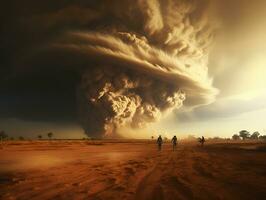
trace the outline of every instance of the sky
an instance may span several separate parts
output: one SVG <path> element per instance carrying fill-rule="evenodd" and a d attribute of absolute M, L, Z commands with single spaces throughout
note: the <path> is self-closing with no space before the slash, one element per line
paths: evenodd
<path fill-rule="evenodd" d="M 210 57 L 209 68 L 209 73 L 213 78 L 215 87 L 219 89 L 220 93 L 212 104 L 195 109 L 192 113 L 186 113 L 187 118 L 182 114 L 177 116 L 183 121 L 187 121 L 182 126 L 181 130 L 185 132 L 188 130 L 192 132 L 199 132 L 213 136 L 218 136 L 223 135 L 230 137 L 233 133 L 237 133 L 243 129 L 249 130 L 251 132 L 258 131 L 262 134 L 265 134 L 265 125 L 264 120 L 266 116 L 266 83 L 264 78 L 266 74 L 266 61 L 265 57 L 266 47 L 266 36 L 265 6 L 265 2 L 261 1 L 247 2 L 249 1 L 236 1 L 235 5 L 223 11 L 225 14 L 223 32 L 217 40 L 217 44 L 214 48 Z M 234 13 L 232 17 L 230 13 Z"/>
<path fill-rule="evenodd" d="M 53 131 L 56 138 L 81 138 L 90 135 L 97 136 L 101 134 L 110 135 L 116 132 L 125 137 L 144 138 L 159 134 L 170 136 L 175 134 L 179 137 L 190 135 L 213 137 L 230 137 L 241 130 L 258 131 L 262 134 L 266 134 L 265 120 L 266 114 L 266 83 L 264 79 L 266 72 L 266 40 L 265 1 L 256 0 L 251 2 L 246 0 L 214 1 L 210 3 L 201 0 L 198 4 L 193 1 L 138 1 L 137 5 L 124 2 L 115 1 L 111 7 L 107 1 L 75 1 L 71 3 L 62 0 L 57 2 L 49 1 L 38 3 L 29 0 L 22 6 L 20 1 L 10 1 L 4 6 L 0 32 L 2 46 L 0 50 L 1 61 L 0 76 L 0 128 L 12 136 L 22 136 L 34 138 L 38 135 Z M 180 90 L 185 93 L 185 100 Z M 97 80 L 98 74 L 102 79 Z M 206 18 L 205 13 L 210 15 Z"/>

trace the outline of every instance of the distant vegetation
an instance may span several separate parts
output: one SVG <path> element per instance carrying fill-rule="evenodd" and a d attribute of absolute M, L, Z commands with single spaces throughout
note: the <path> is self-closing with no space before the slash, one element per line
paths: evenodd
<path fill-rule="evenodd" d="M 8 136 L 4 131 L 0 131 L 0 148 L 3 148 L 3 140 L 5 140 L 9 137 Z"/>
<path fill-rule="evenodd" d="M 255 140 L 260 140 L 258 139 L 266 140 L 266 135 L 259 135 L 261 134 L 257 131 L 256 131 L 251 134 L 249 131 L 245 130 L 242 130 L 238 133 L 240 134 L 234 134 L 232 137 L 233 140 L 241 140 L 239 139 L 246 140 L 250 139 Z"/>
<path fill-rule="evenodd" d="M 48 138 L 51 139 L 53 137 L 53 133 L 52 132 L 48 132 L 50 133 L 47 133 Z"/>
<path fill-rule="evenodd" d="M 265 140 L 266 142 L 266 135 L 262 135 L 257 131 L 250 133 L 249 131 L 245 130 L 241 130 L 238 134 L 234 134 L 231 138 L 233 140 Z M 26 139 L 22 136 L 20 136 L 16 138 L 8 136 L 4 130 L 0 131 L 0 142 L 3 142 L 9 140 L 20 140 L 22 141 Z M 213 138 L 208 138 L 208 140 L 230 140 L 230 138 L 212 137 Z M 186 139 L 187 140 L 191 141 L 195 141 L 198 139 L 193 135 L 188 135 Z M 50 141 L 54 136 L 54 134 L 53 132 L 49 132 L 46 134 Z M 84 140 L 93 140 L 96 138 L 87 137 L 85 137 L 80 139 Z M 44 136 L 40 134 L 36 136 L 37 138 L 37 139 L 41 140 L 46 136 Z M 164 136 L 164 141 L 169 141 L 169 138 L 165 137 Z M 151 140 L 153 140 L 156 138 L 153 136 L 151 136 Z"/>
<path fill-rule="evenodd" d="M 6 134 L 6 132 L 2 130 L 0 130 L 0 142 L 3 142 L 9 140 L 9 141 L 18 140 L 22 141 L 25 140 L 31 140 L 28 138 L 26 138 L 23 136 L 22 135 L 15 138 L 15 137 L 8 136 L 8 134 Z M 48 134 L 47 132 L 47 136 L 50 140 L 54 137 L 54 133 L 53 132 L 49 132 Z M 36 136 L 37 138 L 37 139 L 41 140 L 45 137 L 44 136 L 40 134 Z"/>
<path fill-rule="evenodd" d="M 24 140 L 26 139 L 22 136 L 19 136 L 19 140 Z"/>
<path fill-rule="evenodd" d="M 233 140 L 237 140 L 241 139 L 239 135 L 238 134 L 234 134 L 232 137 Z"/>
<path fill-rule="evenodd" d="M 4 132 L 6 131 L 0 131 L 0 140 L 4 140 L 8 138 L 8 135 Z"/>

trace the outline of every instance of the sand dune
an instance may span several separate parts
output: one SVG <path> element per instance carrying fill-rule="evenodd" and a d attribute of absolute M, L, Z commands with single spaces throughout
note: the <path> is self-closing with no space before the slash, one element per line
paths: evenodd
<path fill-rule="evenodd" d="M 119 199 L 157 200 L 192 199 L 266 199 L 266 152 L 264 144 L 207 144 L 203 149 L 196 144 L 180 144 L 174 153 L 171 149 L 171 144 L 165 144 L 162 151 L 158 152 L 154 143 L 145 141 L 115 142 L 102 141 L 93 143 L 85 141 L 45 141 L 41 142 L 14 142 L 7 145 L 0 152 L 0 195 L 1 199 L 41 200 L 52 199 L 71 199 L 75 200 L 82 199 L 104 200 Z"/>

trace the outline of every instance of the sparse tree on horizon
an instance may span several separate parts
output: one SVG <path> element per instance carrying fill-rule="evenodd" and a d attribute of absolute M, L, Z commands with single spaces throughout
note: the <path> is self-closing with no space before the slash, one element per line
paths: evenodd
<path fill-rule="evenodd" d="M 38 138 L 39 140 L 42 139 L 42 135 L 38 135 Z"/>
<path fill-rule="evenodd" d="M 6 131 L 0 131 L 0 139 L 1 147 L 2 149 L 3 141 L 4 140 L 9 136 L 4 132 Z"/>
<path fill-rule="evenodd" d="M 0 131 L 0 139 L 3 140 L 9 137 L 8 136 L 5 132 L 6 131 Z"/>
<path fill-rule="evenodd" d="M 251 139 L 255 139 L 255 140 L 259 139 L 260 133 L 257 131 L 253 133 L 250 137 Z"/>
<path fill-rule="evenodd" d="M 52 132 L 48 132 L 50 133 L 47 133 L 48 138 L 51 139 L 53 137 L 53 133 Z"/>
<path fill-rule="evenodd" d="M 239 136 L 244 140 L 248 139 L 250 137 L 250 133 L 246 130 L 242 130 L 239 132 Z"/>
<path fill-rule="evenodd" d="M 264 140 L 266 140 L 266 135 L 261 135 L 260 134 L 259 139 Z"/>
<path fill-rule="evenodd" d="M 19 140 L 24 140 L 24 137 L 23 136 L 19 136 Z"/>
<path fill-rule="evenodd" d="M 232 137 L 233 140 L 239 140 L 240 138 L 241 137 L 237 134 L 234 134 Z"/>

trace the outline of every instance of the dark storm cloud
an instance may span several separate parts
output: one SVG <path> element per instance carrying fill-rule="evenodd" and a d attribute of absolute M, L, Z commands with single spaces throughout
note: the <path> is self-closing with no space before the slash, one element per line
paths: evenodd
<path fill-rule="evenodd" d="M 31 121 L 68 121 L 76 121 L 76 107 L 75 109 L 76 99 L 75 95 L 76 89 L 76 83 L 79 77 L 69 70 L 69 72 L 60 70 L 61 71 L 55 70 L 52 74 L 50 71 L 40 70 L 30 71 L 26 74 L 10 78 L 3 80 L 0 89 L 0 118 L 18 118 Z"/>
<path fill-rule="evenodd" d="M 159 120 L 164 114 L 182 106 L 183 102 L 187 106 L 192 107 L 212 102 L 217 92 L 212 86 L 212 81 L 208 76 L 208 51 L 213 35 L 213 29 L 208 17 L 208 2 L 204 0 L 198 1 L 186 0 L 166 0 L 132 1 L 127 0 L 123 1 L 47 1 L 43 2 L 29 1 L 25 9 L 20 1 L 14 2 L 13 11 L 17 14 L 13 16 L 8 13 L 2 34 L 3 44 L 7 51 L 12 53 L 5 61 L 7 66 L 6 79 L 9 75 L 8 83 L 30 73 L 36 74 L 46 72 L 48 80 L 42 79 L 46 84 L 50 78 L 52 83 L 46 87 L 48 96 L 53 91 L 60 89 L 56 83 L 57 79 L 65 81 L 62 93 L 77 84 L 77 92 L 78 108 L 82 125 L 88 134 L 113 134 L 121 126 L 141 127 L 147 123 Z M 31 91 L 44 91 L 38 84 L 34 86 L 34 80 L 32 86 L 26 87 Z M 71 76 L 65 74 L 69 71 L 81 77 L 75 79 Z M 62 70 L 55 76 L 48 76 L 58 70 Z M 68 78 L 74 81 L 69 84 Z"/>

